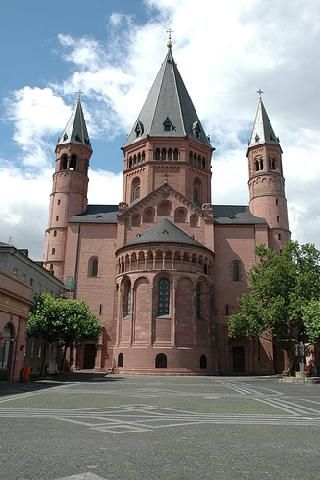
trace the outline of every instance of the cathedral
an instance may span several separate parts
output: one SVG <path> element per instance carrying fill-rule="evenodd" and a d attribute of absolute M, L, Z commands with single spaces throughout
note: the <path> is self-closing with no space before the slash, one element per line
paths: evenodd
<path fill-rule="evenodd" d="M 212 155 L 215 150 L 204 130 L 173 57 L 170 39 L 167 54 L 123 147 L 123 201 L 118 205 L 91 205 L 87 203 L 88 171 L 92 148 L 79 98 L 69 121 L 56 146 L 56 159 L 45 244 L 44 266 L 62 280 L 70 298 L 84 298 L 101 323 L 102 331 L 97 342 L 86 342 L 77 349 L 75 368 L 116 369 L 120 372 L 175 374 L 266 374 L 281 371 L 283 367 L 283 355 L 266 336 L 254 339 L 229 338 L 227 328 L 228 316 L 237 311 L 238 298 L 247 288 L 248 271 L 256 261 L 255 248 L 261 243 L 278 250 L 290 237 L 280 141 L 273 130 L 260 93 L 257 111 L 247 149 L 249 205 L 213 205 L 211 199 Z"/>

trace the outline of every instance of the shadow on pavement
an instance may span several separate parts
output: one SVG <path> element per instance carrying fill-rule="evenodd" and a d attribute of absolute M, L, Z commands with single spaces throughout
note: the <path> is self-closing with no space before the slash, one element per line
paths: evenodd
<path fill-rule="evenodd" d="M 101 372 L 82 372 L 75 372 L 65 373 L 61 375 L 52 375 L 44 377 L 37 377 L 32 379 L 27 383 L 17 383 L 11 384 L 7 382 L 0 382 L 0 398 L 10 395 L 17 395 L 32 392 L 39 391 L 73 383 L 91 382 L 108 383 L 121 380 L 124 378 L 116 374 L 107 374 L 105 371 Z"/>

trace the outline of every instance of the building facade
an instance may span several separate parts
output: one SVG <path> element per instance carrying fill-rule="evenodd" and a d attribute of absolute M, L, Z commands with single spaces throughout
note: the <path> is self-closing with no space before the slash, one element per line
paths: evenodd
<path fill-rule="evenodd" d="M 38 263 L 28 258 L 28 250 L 19 250 L 12 245 L 0 242 L 0 380 L 5 380 L 13 382 L 20 379 L 21 371 L 25 364 L 33 368 L 33 373 L 37 374 L 37 368 L 40 364 L 41 356 L 41 342 L 34 339 L 27 339 L 26 330 L 28 313 L 35 296 L 41 293 L 50 293 L 54 296 L 58 296 L 62 292 L 64 287 L 63 283 L 44 268 Z"/>
<path fill-rule="evenodd" d="M 63 281 L 71 296 L 85 299 L 101 322 L 103 331 L 97 344 L 88 342 L 77 351 L 78 368 L 117 368 L 124 372 L 199 374 L 240 373 L 270 373 L 282 368 L 281 352 L 275 352 L 271 342 L 265 339 L 248 340 L 227 338 L 227 315 L 236 312 L 238 296 L 247 289 L 247 272 L 256 261 L 255 247 L 261 243 L 277 249 L 290 237 L 279 139 L 275 135 L 261 97 L 259 101 L 247 152 L 249 179 L 249 205 L 212 205 L 211 190 L 213 148 L 204 130 L 172 55 L 172 46 L 169 40 L 167 54 L 137 119 L 123 147 L 123 201 L 118 205 L 87 205 L 88 168 L 92 150 L 79 98 L 71 117 L 56 147 L 56 167 L 54 172 L 43 265 Z"/>

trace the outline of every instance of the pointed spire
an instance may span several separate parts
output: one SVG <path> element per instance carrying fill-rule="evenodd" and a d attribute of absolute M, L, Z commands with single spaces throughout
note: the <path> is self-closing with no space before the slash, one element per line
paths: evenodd
<path fill-rule="evenodd" d="M 263 103 L 262 99 L 262 95 L 263 91 L 260 89 L 256 92 L 259 94 L 259 98 L 257 111 L 252 131 L 248 145 L 249 147 L 261 144 L 279 144 L 279 140 L 276 136 L 271 125 L 271 123 Z"/>
<path fill-rule="evenodd" d="M 177 137 L 183 138 L 187 136 L 194 139 L 200 143 L 210 146 L 210 143 L 198 117 L 195 108 L 176 65 L 172 55 L 172 40 L 171 36 L 172 30 L 168 30 L 169 35 L 168 46 L 168 52 L 150 90 L 140 113 L 126 141 L 125 146 L 133 144 L 148 137 L 168 137 L 172 138 Z"/>
<path fill-rule="evenodd" d="M 86 145 L 91 148 L 90 142 L 85 121 L 81 104 L 80 94 L 83 92 L 78 92 L 78 98 L 75 106 L 71 116 L 57 144 L 70 144 L 68 143 L 77 144 L 82 144 Z"/>

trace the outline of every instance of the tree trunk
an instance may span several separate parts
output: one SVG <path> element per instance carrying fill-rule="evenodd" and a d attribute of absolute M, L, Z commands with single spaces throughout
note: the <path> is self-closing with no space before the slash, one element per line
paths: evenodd
<path fill-rule="evenodd" d="M 63 355 L 60 366 L 60 372 L 58 373 L 62 374 L 63 372 L 64 367 L 66 358 L 67 350 L 68 346 L 66 344 L 64 350 Z"/>
<path fill-rule="evenodd" d="M 45 339 L 44 341 L 42 353 L 42 358 L 40 370 L 40 375 L 43 376 L 44 376 L 45 370 L 46 360 L 46 356 L 48 344 L 48 341 Z"/>

